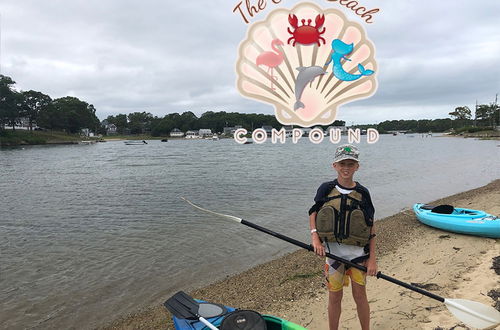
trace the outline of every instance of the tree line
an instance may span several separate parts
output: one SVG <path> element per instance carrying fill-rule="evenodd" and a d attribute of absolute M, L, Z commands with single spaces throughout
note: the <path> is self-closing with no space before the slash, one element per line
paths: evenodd
<path fill-rule="evenodd" d="M 135 112 L 128 115 L 124 114 L 120 114 L 115 116 L 108 116 L 105 120 L 106 123 L 116 125 L 118 134 L 133 134 L 148 133 L 154 136 L 167 136 L 173 129 L 178 129 L 183 132 L 190 130 L 209 129 L 217 133 L 222 133 L 225 127 L 231 127 L 240 126 L 250 131 L 265 126 L 269 126 L 280 129 L 283 125 L 277 121 L 274 115 L 256 114 L 248 114 L 220 111 L 218 112 L 208 111 L 197 117 L 192 111 L 186 111 L 181 114 L 177 113 L 168 114 L 160 118 L 146 112 Z M 344 121 L 336 121 L 334 125 L 339 126 L 343 125 Z"/>
<path fill-rule="evenodd" d="M 32 90 L 26 91 L 18 91 L 14 88 L 15 82 L 11 77 L 0 75 L 0 131 L 6 126 L 12 127 L 14 131 L 16 126 L 21 124 L 21 120 L 26 120 L 31 131 L 35 123 L 39 127 L 56 130 L 65 131 L 69 133 L 78 133 L 83 128 L 88 128 L 93 131 L 99 131 L 100 127 L 100 121 L 96 115 L 96 110 L 92 104 L 82 101 L 75 97 L 68 96 L 54 99 L 44 93 Z"/>
<path fill-rule="evenodd" d="M 500 125 L 500 107 L 495 99 L 495 103 L 476 105 L 474 116 L 472 115 L 472 111 L 469 107 L 465 106 L 456 107 L 455 110 L 449 113 L 451 118 L 428 120 L 390 120 L 382 122 L 375 126 L 379 132 L 383 133 L 389 131 L 406 131 L 418 133 L 433 132 L 442 132 L 452 130 L 458 131 L 465 129 L 472 131 L 485 129 Z"/>
<path fill-rule="evenodd" d="M 0 130 L 7 126 L 14 128 L 20 123 L 21 119 L 27 120 L 31 130 L 35 122 L 40 128 L 65 131 L 71 133 L 78 133 L 83 128 L 87 128 L 96 133 L 106 134 L 106 125 L 115 124 L 118 134 L 150 134 L 154 136 L 167 136 L 175 127 L 183 132 L 205 128 L 211 129 L 215 133 L 223 132 L 223 127 L 231 127 L 240 126 L 250 131 L 263 126 L 269 126 L 280 129 L 283 125 L 277 121 L 274 115 L 256 114 L 247 114 L 221 111 L 217 112 L 208 111 L 197 117 L 193 112 L 171 113 L 162 117 L 154 116 L 147 111 L 109 116 L 101 123 L 96 115 L 96 110 L 93 105 L 74 97 L 68 96 L 54 99 L 43 93 L 31 90 L 27 91 L 18 91 L 14 88 L 15 82 L 8 76 L 0 75 Z M 431 132 L 440 132 L 467 127 L 477 127 L 484 128 L 500 125 L 500 108 L 496 101 L 492 103 L 477 105 L 473 117 L 471 109 L 466 106 L 457 107 L 449 114 L 451 118 L 428 120 L 388 120 L 375 125 L 361 125 L 356 127 L 375 127 L 382 133 L 389 131 Z M 343 126 L 345 121 L 335 121 L 332 126 Z"/>

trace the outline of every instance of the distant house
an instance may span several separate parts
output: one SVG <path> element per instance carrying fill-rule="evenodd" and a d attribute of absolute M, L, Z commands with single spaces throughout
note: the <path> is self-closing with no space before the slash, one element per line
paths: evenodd
<path fill-rule="evenodd" d="M 198 134 L 200 137 L 211 136 L 214 134 L 212 133 L 211 129 L 200 129 L 198 132 Z"/>
<path fill-rule="evenodd" d="M 117 134 L 117 127 L 115 124 L 109 123 L 107 119 L 104 119 L 101 123 L 101 127 L 103 127 L 106 132 L 106 135 L 112 135 Z"/>
<path fill-rule="evenodd" d="M 190 130 L 186 132 L 186 138 L 188 139 L 199 138 L 198 131 L 194 131 Z"/>
<path fill-rule="evenodd" d="M 237 125 L 233 127 L 224 127 L 223 130 L 223 134 L 226 135 L 230 136 L 234 135 L 235 131 L 238 129 L 242 128 L 242 126 L 241 125 Z"/>
<path fill-rule="evenodd" d="M 267 134 L 268 138 L 269 137 L 271 136 L 273 127 L 271 126 L 262 126 L 261 128 L 265 130 Z"/>
<path fill-rule="evenodd" d="M 343 126 L 329 126 L 326 131 L 328 135 L 330 131 L 332 129 L 339 129 L 343 135 L 347 134 L 347 128 L 344 124 Z"/>
<path fill-rule="evenodd" d="M 178 129 L 176 128 L 174 128 L 170 133 L 170 137 L 183 137 L 184 135 L 184 133 Z"/>
<path fill-rule="evenodd" d="M 293 127 L 294 126 L 284 126 L 281 128 L 285 129 L 286 138 L 287 137 L 292 137 Z"/>
<path fill-rule="evenodd" d="M 94 137 L 94 133 L 89 130 L 91 129 L 85 128 L 83 129 L 81 129 L 80 134 L 81 136 L 90 137 Z"/>
<path fill-rule="evenodd" d="M 18 119 L 15 125 L 14 125 L 16 130 L 29 130 L 29 118 L 25 117 L 22 117 Z M 12 125 L 5 124 L 4 127 L 6 129 L 12 129 Z M 33 129 L 38 128 L 38 127 L 34 121 L 32 127 Z"/>
<path fill-rule="evenodd" d="M 106 134 L 108 135 L 112 135 L 117 134 L 117 126 L 114 124 L 109 124 L 105 127 L 106 129 Z"/>

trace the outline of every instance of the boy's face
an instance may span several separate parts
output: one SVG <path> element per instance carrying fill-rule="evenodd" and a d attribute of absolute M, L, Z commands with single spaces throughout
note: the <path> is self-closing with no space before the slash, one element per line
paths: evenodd
<path fill-rule="evenodd" d="M 337 172 L 339 178 L 346 179 L 352 179 L 354 174 L 358 169 L 359 168 L 359 164 L 358 162 L 351 159 L 347 159 L 334 163 L 333 162 L 333 167 Z"/>

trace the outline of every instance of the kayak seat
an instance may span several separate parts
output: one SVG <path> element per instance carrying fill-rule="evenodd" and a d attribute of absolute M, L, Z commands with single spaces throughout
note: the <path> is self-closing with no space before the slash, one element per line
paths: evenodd
<path fill-rule="evenodd" d="M 237 310 L 230 313 L 224 318 L 219 328 L 221 330 L 267 330 L 266 322 L 262 315 L 257 312 L 250 310 Z"/>
<path fill-rule="evenodd" d="M 450 205 L 440 205 L 431 209 L 431 212 L 441 214 L 452 214 L 454 210 L 454 207 Z"/>
<path fill-rule="evenodd" d="M 428 204 L 424 204 L 420 206 L 420 209 L 427 210 L 431 210 L 435 207 L 433 206 Z"/>
<path fill-rule="evenodd" d="M 206 319 L 211 318 L 223 316 L 229 312 L 226 308 L 225 306 L 219 304 L 200 301 L 199 302 L 199 307 L 198 314 Z"/>

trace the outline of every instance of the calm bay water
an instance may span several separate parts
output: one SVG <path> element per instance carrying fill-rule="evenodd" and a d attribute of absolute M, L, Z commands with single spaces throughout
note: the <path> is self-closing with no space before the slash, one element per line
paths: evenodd
<path fill-rule="evenodd" d="M 129 146 L 120 141 L 93 145 L 39 146 L 0 150 L 0 327 L 12 329 L 37 328 L 93 328 L 126 313 L 161 301 L 177 290 L 187 290 L 243 270 L 292 250 L 292 246 L 240 225 L 202 213 L 190 207 L 179 198 L 184 196 L 207 208 L 237 216 L 305 241 L 309 240 L 307 211 L 320 183 L 335 178 L 330 165 L 335 145 L 325 142 L 316 146 L 304 139 L 297 144 L 238 145 L 232 140 L 210 141 L 149 141 L 149 145 Z M 356 179 L 371 190 L 378 219 L 393 214 L 418 202 L 425 202 L 486 184 L 500 177 L 498 142 L 439 137 L 425 138 L 414 136 L 384 136 L 374 145 L 360 144 L 362 161 Z"/>

